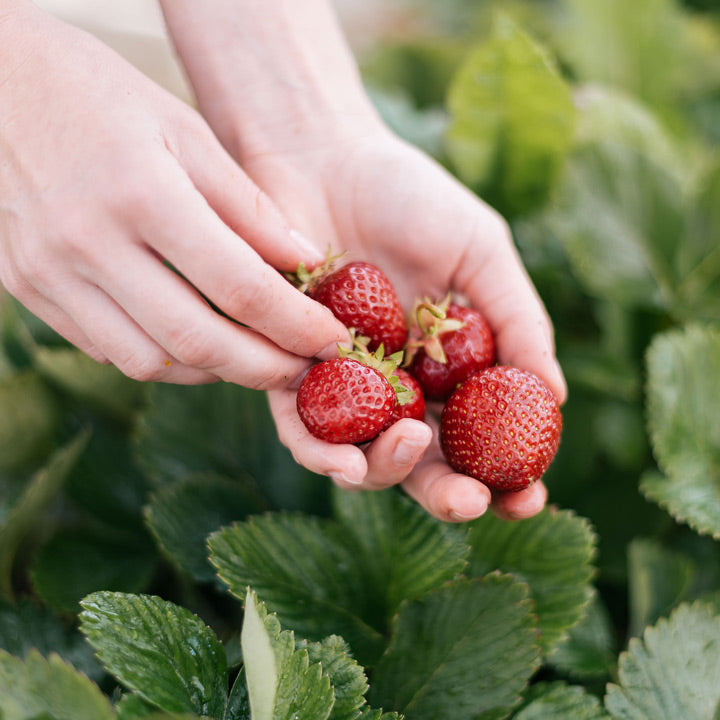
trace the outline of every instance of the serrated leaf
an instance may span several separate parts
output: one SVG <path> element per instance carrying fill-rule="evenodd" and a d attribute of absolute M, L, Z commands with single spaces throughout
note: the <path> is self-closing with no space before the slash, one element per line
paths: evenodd
<path fill-rule="evenodd" d="M 324 720 L 330 716 L 334 698 L 330 682 L 319 664 L 310 664 L 307 649 L 295 650 L 293 633 L 281 630 L 277 617 L 268 614 L 264 605 L 259 603 L 255 593 L 248 589 L 245 600 L 245 613 L 242 632 L 242 643 L 244 663 L 252 720 Z"/>
<path fill-rule="evenodd" d="M 241 520 L 248 515 L 267 509 L 267 504 L 255 485 L 246 478 L 233 480 L 214 474 L 200 473 L 163 487 L 155 493 L 145 511 L 147 523 L 164 551 L 176 564 L 200 582 L 208 582 L 216 578 L 215 572 L 208 559 L 207 537 L 213 532 L 234 521 Z"/>
<path fill-rule="evenodd" d="M 621 655 L 619 665 L 619 682 L 608 686 L 605 705 L 616 720 L 707 720 L 718 717 L 720 706 L 720 617 L 709 604 L 699 603 L 680 605 L 668 619 L 663 619 L 645 631 L 641 640 L 636 638 L 630 641 L 629 650 Z"/>
<path fill-rule="evenodd" d="M 539 664 L 539 649 L 536 643 L 536 631 L 527 586 L 511 576 L 494 573 L 483 578 L 455 580 L 421 598 L 403 603 L 393 625 L 393 634 L 387 650 L 375 669 L 369 693 L 369 700 L 372 705 L 391 708 L 404 714 L 408 720 L 429 720 L 447 716 L 448 708 L 452 708 L 453 720 L 486 720 L 506 717 L 526 683 Z"/>
<path fill-rule="evenodd" d="M 105 676 L 105 672 L 94 657 L 92 650 L 75 627 L 71 627 L 46 608 L 29 601 L 23 601 L 13 605 L 0 604 L 0 648 L 15 656 L 23 657 L 33 648 L 46 657 L 54 652 L 96 682 Z"/>
<path fill-rule="evenodd" d="M 224 650 L 212 630 L 188 610 L 153 596 L 106 592 L 98 592 L 87 597 L 81 602 L 80 627 L 106 668 L 124 685 L 156 708 L 169 712 L 190 712 L 222 719 L 227 697 L 227 668 Z"/>
<path fill-rule="evenodd" d="M 647 408 L 649 429 L 653 450 L 662 474 L 652 473 L 642 478 L 641 488 L 644 494 L 667 509 L 677 521 L 686 522 L 699 532 L 720 538 L 720 417 L 716 411 L 720 400 L 720 332 L 714 328 L 692 325 L 683 329 L 670 331 L 655 337 L 647 353 Z"/>
<path fill-rule="evenodd" d="M 545 654 L 549 653 L 565 637 L 567 632 L 582 616 L 592 594 L 591 580 L 594 573 L 595 537 L 588 521 L 566 510 L 558 510 L 551 507 L 532 518 L 516 523 L 509 523 L 489 514 L 472 523 L 469 539 L 472 548 L 469 571 L 472 575 L 481 576 L 492 570 L 511 573 L 528 583 L 538 618 L 539 642 Z"/>
<path fill-rule="evenodd" d="M 598 698 L 589 694 L 582 686 L 573 686 L 562 683 L 541 683 L 531 688 L 529 701 L 526 700 L 523 708 L 513 716 L 513 720 L 557 720 L 562 717 L 574 720 L 610 720 L 610 716 L 605 711 Z"/>
<path fill-rule="evenodd" d="M 344 526 L 344 533 L 351 541 L 355 550 L 354 555 L 370 590 L 370 595 L 379 605 L 377 618 L 374 624 L 381 626 L 386 623 L 404 599 L 417 597 L 455 577 L 465 569 L 470 548 L 467 542 L 467 530 L 463 527 L 441 522 L 432 517 L 414 502 L 393 490 L 369 493 L 356 493 L 335 489 L 334 494 L 334 514 Z"/>
<path fill-rule="evenodd" d="M 36 521 L 61 488 L 69 473 L 86 446 L 90 434 L 86 431 L 81 431 L 72 441 L 55 451 L 50 457 L 45 466 L 33 475 L 17 502 L 0 526 L 0 597 L 12 598 L 12 587 L 11 576 L 15 555 L 26 535 L 31 529 Z"/>
<path fill-rule="evenodd" d="M 534 209 L 546 199 L 560 172 L 572 139 L 575 114 L 569 87 L 558 74 L 547 51 L 522 31 L 507 17 L 499 15 L 495 20 L 491 37 L 471 54 L 458 71 L 450 87 L 448 98 L 451 120 L 447 138 L 448 153 L 461 179 L 503 212 L 514 215 Z"/>
<path fill-rule="evenodd" d="M 363 668 L 349 655 L 350 649 L 346 642 L 339 636 L 330 636 L 321 641 L 314 643 L 300 642 L 297 646 L 306 648 L 311 663 L 320 663 L 323 671 L 328 677 L 334 692 L 334 703 L 328 720 L 356 720 L 359 711 L 365 703 L 364 696 L 368 688 L 368 684 Z"/>
<path fill-rule="evenodd" d="M 398 714 L 399 713 L 391 712 L 386 713 L 379 709 L 368 708 L 363 709 L 361 713 L 357 718 L 357 720 L 403 720 L 403 716 Z"/>
<path fill-rule="evenodd" d="M 92 531 L 70 530 L 59 532 L 44 545 L 32 565 L 31 572 L 34 587 L 39 597 L 51 607 L 58 611 L 78 612 L 80 599 L 92 592 L 100 590 L 131 592 L 140 592 L 146 589 L 153 575 L 158 557 L 152 552 L 153 548 L 139 544 L 133 545 L 115 540 L 102 533 Z"/>
<path fill-rule="evenodd" d="M 210 558 L 220 577 L 236 597 L 242 598 L 248 585 L 258 593 L 271 611 L 277 613 L 284 626 L 311 640 L 319 640 L 331 634 L 339 634 L 349 642 L 356 657 L 364 664 L 364 657 L 376 658 L 385 642 L 379 631 L 366 623 L 363 614 L 367 589 L 363 584 L 352 549 L 345 537 L 345 531 L 334 522 L 303 515 L 285 514 L 268 514 L 226 527 L 209 538 Z"/>
<path fill-rule="evenodd" d="M 628 565 L 630 608 L 629 635 L 638 636 L 645 627 L 654 623 L 662 616 L 666 616 L 681 600 L 685 599 L 695 577 L 696 567 L 690 558 L 662 547 L 658 542 L 649 539 L 635 538 L 628 548 Z"/>
<path fill-rule="evenodd" d="M 48 387 L 35 372 L 27 370 L 8 374 L 0 379 L 0 448 L 0 471 L 11 470 L 39 463 L 50 450 L 53 434 L 58 424 L 59 414 L 57 403 Z"/>
<path fill-rule="evenodd" d="M 73 397 L 88 406 L 118 420 L 127 422 L 142 404 L 148 386 L 129 378 L 121 373 L 115 366 L 99 363 L 76 348 L 64 347 L 38 347 L 34 354 L 34 364 L 40 374 Z"/>
<path fill-rule="evenodd" d="M 567 676 L 577 678 L 607 678 L 614 670 L 617 654 L 614 639 L 614 632 L 610 615 L 596 591 L 585 609 L 585 615 L 568 632 L 567 638 L 556 646 L 548 661 L 551 666 Z"/>
<path fill-rule="evenodd" d="M 30 651 L 24 661 L 0 650 L 0 716 L 4 720 L 51 720 L 114 720 L 115 714 L 109 701 L 95 684 L 54 653 L 47 660 L 36 651 Z"/>

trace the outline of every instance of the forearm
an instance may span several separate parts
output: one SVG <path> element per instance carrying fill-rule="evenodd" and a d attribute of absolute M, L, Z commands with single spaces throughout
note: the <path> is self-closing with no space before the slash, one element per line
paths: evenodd
<path fill-rule="evenodd" d="M 160 0 L 169 30 L 196 94 L 202 112 L 231 150 L 240 156 L 245 146 L 261 152 L 265 144 L 311 128 L 319 134 L 357 123 L 376 122 L 375 112 L 364 91 L 353 56 L 338 25 L 332 8 L 327 0 L 212 0 L 201 4 L 191 0 Z"/>

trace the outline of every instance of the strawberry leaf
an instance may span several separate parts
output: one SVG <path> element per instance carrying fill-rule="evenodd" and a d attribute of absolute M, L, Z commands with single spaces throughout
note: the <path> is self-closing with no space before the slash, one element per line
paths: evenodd
<path fill-rule="evenodd" d="M 451 706 L 453 720 L 485 720 L 505 718 L 539 664 L 540 656 L 527 586 L 511 576 L 494 573 L 482 578 L 456 580 L 402 605 L 393 623 L 391 643 L 375 670 L 369 694 L 370 703 L 393 708 L 405 715 L 408 720 L 434 720 L 446 716 Z"/>
<path fill-rule="evenodd" d="M 588 693 L 582 686 L 572 686 L 559 682 L 554 683 L 538 683 L 531 688 L 525 698 L 522 709 L 513 715 L 513 720 L 556 720 L 560 718 L 572 718 L 572 720 L 610 720 L 610 716 L 605 711 L 599 699 Z"/>
<path fill-rule="evenodd" d="M 460 178 L 502 212 L 515 215 L 531 210 L 546 199 L 560 172 L 571 142 L 575 115 L 569 87 L 560 76 L 547 52 L 504 15 L 498 15 L 494 21 L 491 37 L 472 52 L 456 74 L 448 95 L 451 123 L 447 138 L 449 155 Z"/>
<path fill-rule="evenodd" d="M 479 576 L 496 569 L 514 574 L 528 583 L 538 617 L 539 641 L 544 653 L 548 654 L 567 634 L 568 630 L 580 620 L 592 595 L 591 579 L 594 573 L 595 537 L 587 519 L 576 517 L 572 512 L 549 508 L 536 516 L 518 523 L 509 523 L 489 514 L 472 523 L 469 540 L 473 549 L 470 558 L 470 574 Z"/>
<path fill-rule="evenodd" d="M 29 651 L 24 661 L 0 649 L 0 717 L 4 720 L 105 720 L 114 720 L 116 715 L 108 699 L 95 684 L 54 653 L 47 660 L 35 650 Z"/>
<path fill-rule="evenodd" d="M 634 638 L 630 641 L 629 650 L 620 656 L 618 684 L 609 685 L 605 703 L 613 717 L 625 720 L 677 720 L 705 720 L 718 717 L 720 702 L 720 617 L 710 605 L 698 602 L 691 605 L 685 604 L 678 607 L 668 619 L 662 619 L 654 626 L 646 629 L 641 639 Z"/>
<path fill-rule="evenodd" d="M 358 658 L 377 656 L 384 645 L 383 635 L 362 618 L 369 591 L 357 569 L 357 560 L 343 530 L 334 522 L 307 516 L 280 513 L 252 517 L 216 532 L 209 538 L 210 560 L 217 569 L 219 577 L 236 597 L 243 598 L 247 587 L 252 587 L 263 599 L 272 612 L 276 612 L 284 626 L 311 640 L 319 640 L 331 634 L 338 634 L 347 640 Z"/>
<path fill-rule="evenodd" d="M 307 649 L 296 650 L 293 633 L 282 630 L 276 616 L 267 614 L 265 606 L 259 603 L 254 592 L 248 590 L 245 600 L 245 612 L 242 633 L 242 644 L 246 679 L 252 720 L 324 720 L 329 717 L 334 701 L 334 694 L 327 676 L 319 663 L 310 664 Z"/>
<path fill-rule="evenodd" d="M 107 592 L 98 592 L 87 597 L 81 602 L 80 627 L 105 667 L 124 685 L 154 707 L 169 712 L 190 712 L 222 719 L 227 697 L 228 676 L 224 649 L 215 635 L 199 618 L 187 610 L 157 597 Z"/>
<path fill-rule="evenodd" d="M 698 532 L 720 538 L 720 417 L 717 411 L 720 400 L 720 368 L 717 363 L 720 352 L 720 332 L 714 328 L 692 325 L 683 329 L 670 331 L 656 337 L 647 352 L 648 392 L 647 410 L 649 430 L 653 449 L 661 473 L 650 472 L 642 478 L 641 489 L 645 495 L 665 508 L 676 520 L 687 523 Z"/>
<path fill-rule="evenodd" d="M 207 537 L 224 525 L 255 512 L 267 509 L 267 504 L 254 483 L 248 478 L 230 479 L 210 473 L 199 473 L 161 488 L 155 493 L 145 511 L 146 520 L 160 546 L 173 562 L 201 583 L 215 580 L 215 572 L 208 560 Z"/>

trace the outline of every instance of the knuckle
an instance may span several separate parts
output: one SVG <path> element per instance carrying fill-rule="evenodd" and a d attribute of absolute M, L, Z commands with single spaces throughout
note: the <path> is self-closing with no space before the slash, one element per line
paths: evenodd
<path fill-rule="evenodd" d="M 135 353 L 124 356 L 119 359 L 115 358 L 112 363 L 125 375 L 130 378 L 140 382 L 151 382 L 161 380 L 164 376 L 167 369 L 165 365 L 155 354 L 143 355 Z"/>
<path fill-rule="evenodd" d="M 217 300 L 218 306 L 231 316 L 240 321 L 253 319 L 252 326 L 257 327 L 257 323 L 254 319 L 263 317 L 274 305 L 272 289 L 259 277 L 253 275 L 244 280 L 242 284 L 234 284 L 225 288 L 219 292 Z"/>
<path fill-rule="evenodd" d="M 190 367 L 208 369 L 212 368 L 216 363 L 215 352 L 210 339 L 206 332 L 195 327 L 179 328 L 170 333 L 169 346 L 173 356 L 181 363 Z"/>

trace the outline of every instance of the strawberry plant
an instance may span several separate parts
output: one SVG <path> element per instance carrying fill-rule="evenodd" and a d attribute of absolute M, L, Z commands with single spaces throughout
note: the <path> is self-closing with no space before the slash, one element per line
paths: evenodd
<path fill-rule="evenodd" d="M 4 720 L 277 719 L 387 720 L 706 719 L 718 717 L 720 660 L 720 209 L 720 18 L 710 2 L 555 0 L 417 2 L 412 6 L 424 22 L 408 23 L 365 53 L 362 70 L 379 110 L 398 133 L 436 156 L 457 178 L 503 212 L 555 326 L 557 350 L 569 384 L 560 447 L 543 477 L 549 491 L 548 509 L 527 520 L 508 523 L 489 513 L 472 523 L 453 525 L 434 520 L 399 490 L 350 494 L 301 469 L 279 444 L 262 394 L 226 384 L 192 387 L 138 384 L 76 352 L 14 302 L 3 301 L 0 331 L 0 717 Z"/>

